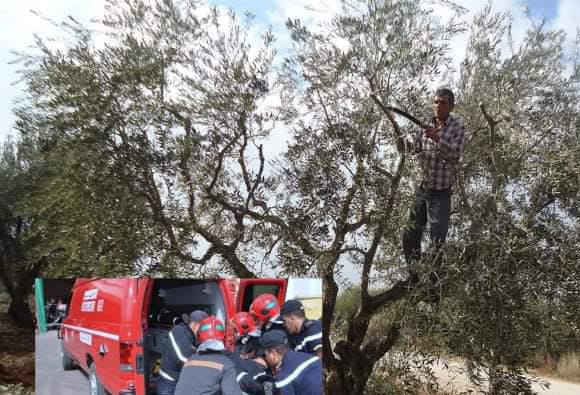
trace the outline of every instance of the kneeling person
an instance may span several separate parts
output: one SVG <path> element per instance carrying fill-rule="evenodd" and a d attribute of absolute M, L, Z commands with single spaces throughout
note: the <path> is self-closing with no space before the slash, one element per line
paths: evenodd
<path fill-rule="evenodd" d="M 191 356 L 184 365 L 177 384 L 175 395 L 203 395 L 207 394 L 224 395 L 241 395 L 241 391 L 236 379 L 236 369 L 230 359 L 224 354 L 225 348 L 223 341 L 225 336 L 225 328 L 221 320 L 213 316 L 211 316 L 201 322 L 198 331 L 198 338 L 201 343 L 198 348 L 197 353 Z"/>
<path fill-rule="evenodd" d="M 320 358 L 305 353 L 292 351 L 289 347 L 286 335 L 283 331 L 273 330 L 264 334 L 261 339 L 262 347 L 264 348 L 266 360 L 270 368 L 274 374 L 275 382 L 275 387 L 280 390 L 281 395 L 322 395 L 323 380 L 322 375 L 322 364 Z"/>

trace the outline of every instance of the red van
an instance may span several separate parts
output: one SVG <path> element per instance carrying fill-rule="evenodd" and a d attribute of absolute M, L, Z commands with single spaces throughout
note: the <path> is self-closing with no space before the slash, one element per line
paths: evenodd
<path fill-rule="evenodd" d="M 233 330 L 229 324 L 229 318 L 239 311 L 247 311 L 254 298 L 263 293 L 277 294 L 280 304 L 284 302 L 288 280 L 282 279 L 221 279 L 209 280 L 130 278 L 109 279 L 77 279 L 72 290 L 65 317 L 58 336 L 62 341 L 62 362 L 64 370 L 70 370 L 77 366 L 86 371 L 89 377 L 91 395 L 104 395 L 108 393 L 114 395 L 147 395 L 156 393 L 155 387 L 162 347 L 168 332 L 183 315 L 199 309 L 216 316 L 226 323 L 226 348 L 233 349 Z"/>

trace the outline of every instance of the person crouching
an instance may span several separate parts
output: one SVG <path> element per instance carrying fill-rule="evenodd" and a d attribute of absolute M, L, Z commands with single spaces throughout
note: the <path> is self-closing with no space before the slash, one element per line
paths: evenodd
<path fill-rule="evenodd" d="M 200 342 L 197 353 L 191 356 L 184 365 L 178 380 L 175 395 L 241 395 L 241 391 L 236 379 L 236 369 L 230 359 L 224 355 L 225 349 L 224 343 L 225 329 L 223 322 L 214 316 L 211 316 L 201 322 L 198 331 L 198 338 Z"/>

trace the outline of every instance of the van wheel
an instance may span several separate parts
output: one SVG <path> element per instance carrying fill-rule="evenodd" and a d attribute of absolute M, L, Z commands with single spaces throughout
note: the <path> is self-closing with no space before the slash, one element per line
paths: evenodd
<path fill-rule="evenodd" d="M 103 386 L 99 380 L 97 375 L 94 363 L 92 364 L 91 364 L 89 373 L 90 395 L 107 395 L 107 394 Z"/>
<path fill-rule="evenodd" d="M 62 366 L 64 371 L 72 370 L 76 368 L 75 363 L 74 361 L 66 351 L 62 347 Z"/>

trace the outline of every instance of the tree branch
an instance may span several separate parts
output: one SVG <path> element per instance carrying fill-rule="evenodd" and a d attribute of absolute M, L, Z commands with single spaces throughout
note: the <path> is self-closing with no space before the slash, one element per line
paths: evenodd
<path fill-rule="evenodd" d="M 412 115 L 401 109 L 391 106 L 384 105 L 378 98 L 375 93 L 370 95 L 373 100 L 381 109 L 386 115 L 391 111 L 396 113 L 406 118 L 421 128 L 425 129 L 431 126 L 422 122 Z M 399 137 L 401 135 L 400 132 L 396 135 Z"/>
<path fill-rule="evenodd" d="M 232 140 L 219 152 L 218 157 L 218 161 L 214 174 L 210 183 L 208 187 L 207 188 L 208 191 L 211 191 L 215 185 L 221 171 L 221 166 L 222 168 L 223 164 L 224 157 L 227 151 L 229 151 L 234 144 L 239 138 L 241 134 L 236 134 Z"/>
<path fill-rule="evenodd" d="M 378 341 L 369 343 L 364 346 L 362 350 L 363 354 L 368 355 L 372 365 L 373 365 L 385 355 L 394 345 L 400 337 L 400 327 L 397 325 L 392 325 L 389 330 L 387 334 Z"/>

